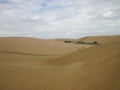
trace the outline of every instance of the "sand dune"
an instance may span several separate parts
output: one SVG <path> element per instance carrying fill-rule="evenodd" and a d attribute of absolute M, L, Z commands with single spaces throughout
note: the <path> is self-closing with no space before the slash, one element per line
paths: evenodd
<path fill-rule="evenodd" d="M 79 49 L 82 49 L 87 48 L 92 46 L 88 45 L 83 45 L 71 44 L 67 44 L 63 42 L 54 40 L 47 40 L 31 38 L 21 37 L 4 37 L 2 38 L 1 36 L 0 41 L 0 56 L 1 62 L 14 63 L 27 64 L 34 65 L 32 64 L 37 65 L 42 65 L 43 67 L 43 64 L 41 64 L 43 61 L 54 58 L 64 56 L 66 54 L 70 53 Z"/>
<path fill-rule="evenodd" d="M 65 55 L 60 57 L 46 56 L 42 56 L 28 55 L 9 53 L 4 53 L 0 52 L 0 90 L 120 90 L 120 64 L 119 66 L 120 60 L 120 40 L 118 35 L 117 38 L 112 36 L 112 40 L 110 36 L 105 38 L 105 41 L 103 37 L 96 39 L 98 37 L 92 37 L 92 39 L 88 37 L 87 40 L 99 40 L 103 42 L 104 41 L 104 43 L 97 46 L 77 50 L 82 46 L 68 44 L 66 45 L 65 46 L 63 42 L 55 41 L 49 41 L 39 40 L 41 41 L 35 39 L 34 43 L 32 43 L 33 39 L 25 39 L 24 44 L 21 40 L 21 38 L 15 38 L 15 41 L 15 42 L 10 43 L 10 40 L 12 41 L 14 38 L 10 39 L 7 38 L 8 42 L 2 38 L 0 41 L 1 45 L 0 49 L 3 50 L 7 51 L 9 48 L 9 51 L 16 51 L 28 53 L 31 53 L 33 50 L 29 51 L 30 47 L 33 45 L 32 49 L 37 49 L 39 46 L 39 50 L 44 47 L 45 48 L 43 52 L 47 55 L 52 53 L 47 53 L 47 49 L 54 53 L 59 50 L 54 47 L 47 47 L 50 45 L 56 45 L 56 48 L 58 48 L 62 49 L 61 54 Z M 30 46 L 26 48 L 22 47 L 28 42 Z M 34 50 L 33 51 L 36 54 L 44 54 L 42 53 Z M 65 53 L 66 48 L 69 49 L 68 52 Z M 8 46 L 3 48 L 4 44 Z M 36 44 L 37 41 L 38 45 L 37 47 Z M 15 45 L 19 45 L 19 47 L 17 46 Z"/>
<path fill-rule="evenodd" d="M 85 42 L 91 42 L 96 41 L 100 43 L 105 43 L 112 42 L 116 41 L 114 42 L 119 41 L 120 41 L 120 35 L 116 35 L 118 36 L 90 36 L 79 39 Z"/>
<path fill-rule="evenodd" d="M 45 40 L 39 39 L 19 37 L 3 37 L 5 38 L 0 38 L 0 51 L 13 52 L 24 53 L 39 54 L 46 55 L 44 54 L 51 55 L 55 55 L 66 54 L 74 51 L 81 47 L 80 45 L 70 44 L 66 44 L 66 43 L 54 40 Z M 88 47 L 87 45 L 86 47 Z"/>
<path fill-rule="evenodd" d="M 78 51 L 66 56 L 56 59 L 47 62 L 45 63 L 49 63 L 46 65 L 55 66 L 61 66 L 65 67 L 65 66 L 69 67 L 68 70 L 69 73 L 69 69 L 74 70 L 75 71 L 71 71 L 72 74 L 74 78 L 71 82 L 72 82 L 72 85 L 70 90 L 119 90 L 120 88 L 119 84 L 120 82 L 120 64 L 119 66 L 120 60 L 120 42 L 116 42 L 114 43 L 109 43 L 102 45 L 86 49 Z M 69 78 L 70 79 L 73 77 Z"/>

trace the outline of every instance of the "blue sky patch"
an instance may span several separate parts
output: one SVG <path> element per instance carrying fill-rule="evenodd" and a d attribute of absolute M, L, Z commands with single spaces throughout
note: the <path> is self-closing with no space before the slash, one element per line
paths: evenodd
<path fill-rule="evenodd" d="M 0 0 L 0 3 L 10 3 L 9 0 Z"/>

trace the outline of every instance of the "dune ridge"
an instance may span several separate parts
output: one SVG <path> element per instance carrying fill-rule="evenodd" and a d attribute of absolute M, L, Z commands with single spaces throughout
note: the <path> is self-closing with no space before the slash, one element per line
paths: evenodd
<path fill-rule="evenodd" d="M 53 56 L 53 55 L 41 54 L 28 53 L 24 52 L 18 52 L 12 51 L 14 52 L 10 51 L 0 51 L 0 53 L 4 53 L 13 54 L 26 55 L 39 56 Z"/>

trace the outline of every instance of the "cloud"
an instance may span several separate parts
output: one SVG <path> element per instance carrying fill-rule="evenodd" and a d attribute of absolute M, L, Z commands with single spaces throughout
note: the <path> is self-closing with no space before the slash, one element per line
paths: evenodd
<path fill-rule="evenodd" d="M 44 38 L 54 38 L 65 37 L 78 38 L 82 36 L 92 35 L 115 34 L 120 34 L 119 27 L 120 29 L 120 5 L 119 7 L 120 1 L 118 0 L 30 0 L 0 0 L 0 36 L 28 36 Z"/>

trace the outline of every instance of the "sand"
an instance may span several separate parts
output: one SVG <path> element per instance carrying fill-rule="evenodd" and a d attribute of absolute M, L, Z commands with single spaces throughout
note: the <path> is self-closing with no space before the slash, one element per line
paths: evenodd
<path fill-rule="evenodd" d="M 120 41 L 120 35 L 115 35 L 117 36 L 112 35 L 114 36 L 90 36 L 79 39 L 80 40 L 84 41 L 85 42 L 91 42 L 96 41 L 100 43 L 110 43 L 111 41 L 111 43 L 115 41 L 116 43 L 116 41 Z"/>
<path fill-rule="evenodd" d="M 90 45 L 72 44 L 67 44 L 61 41 L 53 40 L 47 40 L 28 38 L 20 38 L 14 37 L 0 38 L 0 51 L 1 49 L 0 56 L 0 90 L 120 90 L 120 58 L 120 40 L 120 36 L 103 36 L 98 36 L 100 37 L 94 36 L 96 37 L 87 37 L 86 40 L 88 41 L 93 40 L 97 40 L 103 42 L 99 45 L 91 46 Z"/>

